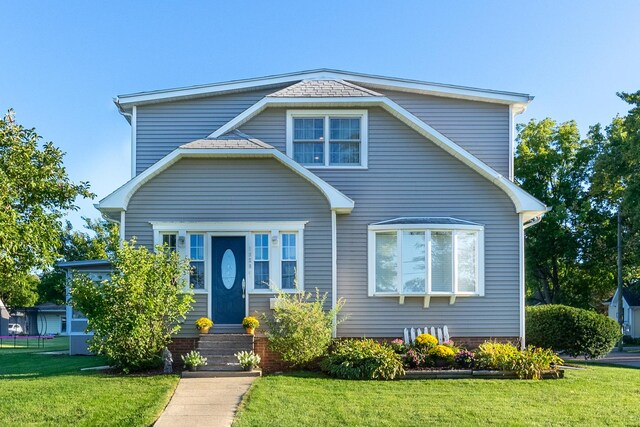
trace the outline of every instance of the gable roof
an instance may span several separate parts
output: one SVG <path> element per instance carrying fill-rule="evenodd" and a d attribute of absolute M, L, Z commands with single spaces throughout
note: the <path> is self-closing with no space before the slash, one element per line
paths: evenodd
<path fill-rule="evenodd" d="M 249 136 L 238 131 L 235 131 L 217 138 L 205 139 L 196 140 L 180 146 L 179 148 L 186 149 L 274 149 L 274 147 L 258 139 L 250 137 Z"/>
<path fill-rule="evenodd" d="M 323 68 L 311 70 L 217 83 L 119 95 L 113 100 L 122 112 L 129 111 L 134 105 L 138 105 L 207 96 L 226 93 L 250 90 L 260 87 L 276 86 L 289 83 L 294 83 L 306 80 L 333 80 L 365 84 L 378 88 L 419 93 L 423 94 L 513 105 L 524 110 L 533 97 L 528 94 L 447 84 L 443 84 L 424 81 L 383 76 Z"/>
<path fill-rule="evenodd" d="M 101 200 L 94 206 L 102 212 L 117 211 L 126 211 L 131 198 L 141 186 L 183 158 L 273 158 L 306 180 L 318 189 L 326 198 L 331 209 L 337 213 L 350 213 L 355 205 L 354 201 L 310 171 L 280 151 L 255 138 L 238 140 L 230 139 L 198 140 L 185 145 L 193 144 L 190 148 L 180 147 L 175 150 Z M 227 144 L 234 145 L 247 143 L 264 145 L 271 147 L 247 148 L 236 146 L 234 148 L 215 146 L 219 144 Z M 59 266 L 66 267 L 63 262 Z M 205 146 L 212 143 L 214 146 Z"/>
<path fill-rule="evenodd" d="M 376 92 L 342 80 L 305 80 L 287 87 L 266 96 L 270 97 L 339 97 L 384 96 Z"/>
<path fill-rule="evenodd" d="M 635 285 L 623 287 L 623 297 L 627 304 L 632 307 L 640 306 L 640 287 L 637 283 Z M 617 296 L 618 291 L 616 290 L 613 296 L 604 302 L 610 304 L 614 302 Z"/>
<path fill-rule="evenodd" d="M 362 97 L 325 97 L 319 98 L 299 97 L 295 98 L 279 97 L 265 97 L 231 120 L 210 135 L 209 138 L 216 138 L 235 130 L 268 107 L 305 107 L 320 106 L 324 108 L 328 107 L 361 106 L 376 106 L 380 107 L 463 163 L 500 188 L 511 198 L 517 212 L 523 214 L 523 222 L 542 215 L 549 210 L 544 204 L 461 147 L 407 110 L 387 97 L 372 96 Z"/>

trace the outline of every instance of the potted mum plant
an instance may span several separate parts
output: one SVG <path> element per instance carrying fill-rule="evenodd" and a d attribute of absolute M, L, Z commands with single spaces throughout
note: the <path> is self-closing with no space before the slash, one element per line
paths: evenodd
<path fill-rule="evenodd" d="M 201 317 L 195 321 L 195 324 L 198 329 L 200 334 L 207 334 L 212 326 L 214 325 L 213 321 L 206 317 Z"/>
<path fill-rule="evenodd" d="M 187 354 L 181 356 L 184 364 L 190 371 L 196 371 L 199 366 L 207 365 L 207 359 L 200 355 L 200 353 L 194 350 L 193 350 Z"/>
<path fill-rule="evenodd" d="M 261 360 L 260 356 L 256 354 L 252 351 L 250 352 L 242 351 L 235 354 L 241 367 L 246 371 L 250 371 L 259 365 Z"/>
<path fill-rule="evenodd" d="M 245 317 L 242 322 L 242 325 L 245 329 L 246 333 L 250 334 L 254 334 L 255 333 L 255 329 L 259 327 L 259 323 L 258 319 L 252 316 L 248 316 L 250 317 Z"/>

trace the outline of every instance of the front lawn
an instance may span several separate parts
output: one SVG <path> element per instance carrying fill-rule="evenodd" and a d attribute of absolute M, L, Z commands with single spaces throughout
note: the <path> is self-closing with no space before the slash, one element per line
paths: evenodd
<path fill-rule="evenodd" d="M 81 368 L 105 365 L 104 358 L 89 356 L 41 355 L 37 352 L 68 349 L 66 338 L 62 337 L 46 342 L 45 348 L 0 349 L 0 419 L 3 426 L 147 426 L 154 422 L 168 402 L 178 382 L 178 376 L 119 376 L 90 371 L 80 371 Z"/>
<path fill-rule="evenodd" d="M 588 365 L 584 371 L 566 371 L 566 379 L 537 381 L 525 380 L 436 380 L 379 382 L 375 381 L 351 381 L 331 379 L 318 374 L 302 373 L 265 377 L 257 380 L 245 398 L 234 423 L 234 427 L 285 425 L 308 426 L 385 426 L 448 425 L 638 425 L 640 417 L 640 369 Z"/>

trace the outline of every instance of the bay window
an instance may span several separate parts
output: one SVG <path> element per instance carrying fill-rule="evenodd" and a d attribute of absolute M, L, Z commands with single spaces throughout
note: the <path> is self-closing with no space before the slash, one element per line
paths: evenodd
<path fill-rule="evenodd" d="M 483 226 L 471 223 L 455 224 L 388 224 L 380 223 L 369 226 L 369 265 L 370 295 L 429 296 L 484 295 L 483 273 Z"/>

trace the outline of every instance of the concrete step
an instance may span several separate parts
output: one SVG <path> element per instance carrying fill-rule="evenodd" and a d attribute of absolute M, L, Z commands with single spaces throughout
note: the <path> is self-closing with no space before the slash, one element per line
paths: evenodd
<path fill-rule="evenodd" d="M 182 371 L 182 378 L 204 378 L 227 377 L 258 377 L 262 375 L 262 371 L 259 369 L 255 369 L 251 371 L 212 371 L 214 370 L 203 371 L 201 370 L 193 372 L 189 371 Z"/>
<path fill-rule="evenodd" d="M 233 363 L 212 363 L 208 362 L 206 366 L 202 366 L 197 369 L 204 371 L 241 371 L 244 369 L 237 362 Z"/>
<path fill-rule="evenodd" d="M 254 339 L 254 335 L 248 334 L 201 334 L 199 337 L 201 342 L 249 342 L 253 343 Z"/>
<path fill-rule="evenodd" d="M 205 349 L 199 348 L 198 351 L 202 356 L 207 357 L 225 356 L 230 357 L 234 357 L 235 359 L 235 354 L 241 351 L 245 351 L 249 352 L 253 350 L 251 348 L 245 349 L 223 349 L 217 350 Z"/>
<path fill-rule="evenodd" d="M 227 364 L 231 363 L 235 364 L 239 362 L 236 357 L 232 355 L 225 355 L 213 354 L 201 353 L 202 356 L 207 358 L 208 365 L 215 364 Z"/>
<path fill-rule="evenodd" d="M 253 350 L 253 343 L 249 342 L 218 342 L 202 341 L 198 343 L 198 348 L 205 350 L 205 349 L 214 351 L 221 350 L 233 349 L 242 350 Z"/>

